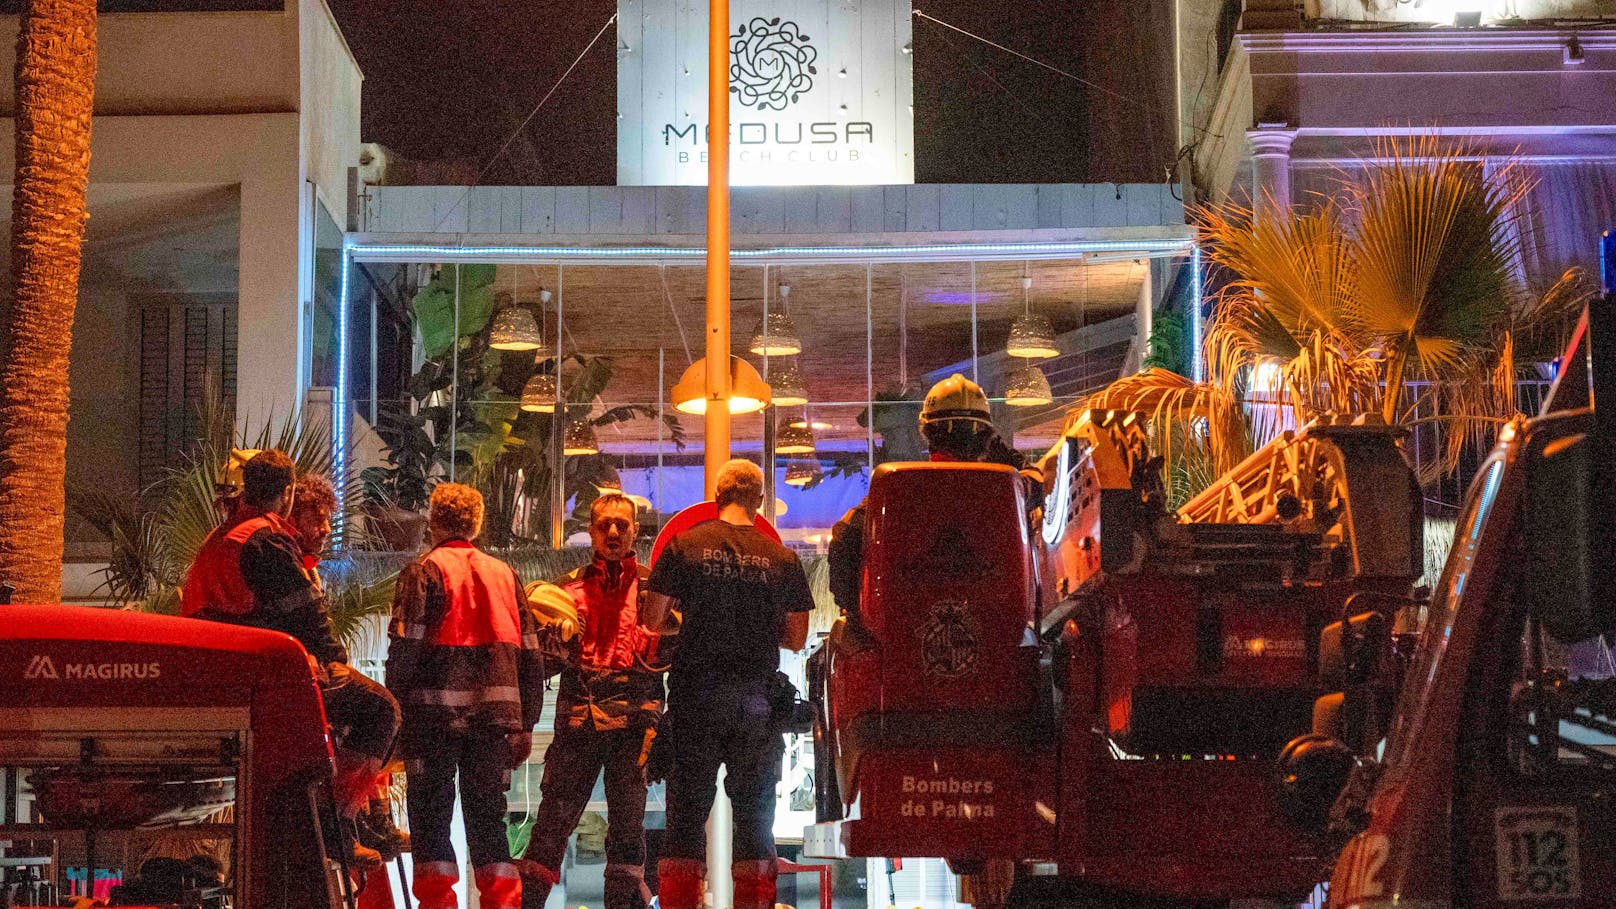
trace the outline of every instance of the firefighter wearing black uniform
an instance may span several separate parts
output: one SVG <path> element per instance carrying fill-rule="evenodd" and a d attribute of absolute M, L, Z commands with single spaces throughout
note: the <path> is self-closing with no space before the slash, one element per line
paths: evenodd
<path fill-rule="evenodd" d="M 558 877 L 567 842 L 588 803 L 597 777 L 604 773 L 608 820 L 603 902 L 605 909 L 644 909 L 650 898 L 644 879 L 645 848 L 644 831 L 647 791 L 645 762 L 661 711 L 664 682 L 646 661 L 657 640 L 638 625 L 638 604 L 649 570 L 638 563 L 633 547 L 639 528 L 635 503 L 623 494 L 606 493 L 593 501 L 589 530 L 595 559 L 552 584 L 530 586 L 528 600 L 561 599 L 572 606 L 578 631 L 569 661 L 561 673 L 553 740 L 545 751 L 540 802 L 524 863 L 523 904 L 530 909 L 541 909 Z M 544 614 L 564 614 L 567 610 L 550 608 Z"/>
<path fill-rule="evenodd" d="M 805 573 L 796 555 L 755 528 L 753 522 L 763 499 L 763 477 L 757 465 L 738 459 L 724 464 L 717 481 L 718 519 L 706 521 L 672 538 L 651 572 L 640 624 L 668 634 L 677 615 L 679 643 L 669 675 L 669 704 L 663 732 L 671 749 L 667 777 L 665 838 L 658 868 L 658 891 L 661 909 L 699 909 L 705 869 L 706 823 L 716 792 L 718 766 L 726 767 L 725 788 L 733 804 L 734 909 L 772 909 L 775 902 L 776 856 L 773 838 L 775 792 L 784 742 L 771 697 L 781 647 L 799 650 L 805 641 L 812 601 Z"/>
<path fill-rule="evenodd" d="M 999 437 L 993 426 L 988 400 L 979 385 L 957 373 L 935 384 L 925 398 L 919 420 L 921 431 L 927 442 L 931 461 L 989 462 L 1010 466 L 1021 472 L 1029 516 L 1035 517 L 1043 502 L 1043 479 L 1040 471 Z M 861 502 L 834 525 L 828 550 L 829 586 L 837 605 L 848 617 L 845 642 L 854 650 L 873 646 L 859 613 L 866 506 Z"/>
<path fill-rule="evenodd" d="M 231 506 L 229 518 L 206 538 L 187 576 L 182 592 L 182 615 L 282 631 L 296 638 L 306 649 L 320 681 L 328 719 L 334 729 L 344 731 L 336 748 L 337 773 L 333 786 L 343 817 L 351 821 L 368 802 L 377 775 L 392 751 L 400 720 L 398 704 L 385 688 L 352 668 L 345 648 L 334 636 L 323 589 L 306 567 L 297 529 L 285 516 L 292 512 L 295 465 L 285 453 L 272 449 L 253 454 L 240 468 L 240 499 Z M 350 842 L 351 857 L 372 864 L 382 857 L 373 850 Z"/>
<path fill-rule="evenodd" d="M 482 495 L 468 486 L 443 482 L 431 493 L 428 524 L 434 548 L 401 570 L 394 597 L 386 678 L 405 711 L 399 746 L 406 763 L 407 797 L 415 876 L 413 891 L 422 909 L 455 909 L 458 866 L 450 835 L 457 780 L 469 852 L 481 905 L 490 909 L 515 909 L 521 904 L 521 879 L 510 855 L 505 820 L 510 772 L 527 758 L 542 705 L 544 671 L 532 617 L 521 605 L 521 585 L 513 569 L 479 550 L 471 542 L 480 532 L 483 514 Z"/>

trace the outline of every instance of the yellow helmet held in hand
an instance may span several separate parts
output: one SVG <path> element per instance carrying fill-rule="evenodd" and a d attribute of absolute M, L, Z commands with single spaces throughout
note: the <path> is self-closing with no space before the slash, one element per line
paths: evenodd
<path fill-rule="evenodd" d="M 926 395 L 919 420 L 922 427 L 938 421 L 961 419 L 974 421 L 991 426 L 992 420 L 987 397 L 979 385 L 960 374 L 956 373 L 936 383 Z"/>
<path fill-rule="evenodd" d="M 525 593 L 528 609 L 536 622 L 540 648 L 547 658 L 559 660 L 562 664 L 577 665 L 581 648 L 581 625 L 575 599 L 561 587 L 547 582 L 535 581 L 526 586 Z"/>

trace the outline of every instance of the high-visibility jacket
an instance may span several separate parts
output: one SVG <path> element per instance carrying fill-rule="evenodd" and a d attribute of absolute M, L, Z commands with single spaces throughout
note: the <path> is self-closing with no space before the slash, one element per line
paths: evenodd
<path fill-rule="evenodd" d="M 294 636 L 320 663 L 348 662 L 348 655 L 333 633 L 322 589 L 303 566 L 303 555 L 293 527 L 278 514 L 243 506 L 226 522 L 208 535 L 188 572 L 181 594 L 181 615 L 277 630 Z"/>
<path fill-rule="evenodd" d="M 571 595 L 577 606 L 581 630 L 580 665 L 562 669 L 556 708 L 556 729 L 589 725 L 601 731 L 627 728 L 631 722 L 651 726 L 659 715 L 664 693 L 661 674 L 647 671 L 645 661 L 657 647 L 657 637 L 644 631 L 638 624 L 639 599 L 649 572 L 632 554 L 613 564 L 600 557 L 557 580 L 555 584 Z"/>
<path fill-rule="evenodd" d="M 404 730 L 399 743 L 406 757 L 418 757 L 436 730 L 482 728 L 528 731 L 536 725 L 542 706 L 544 670 L 533 618 L 521 604 L 521 584 L 511 567 L 461 539 L 439 545 L 401 570 L 395 592 L 385 679 L 404 712 Z"/>

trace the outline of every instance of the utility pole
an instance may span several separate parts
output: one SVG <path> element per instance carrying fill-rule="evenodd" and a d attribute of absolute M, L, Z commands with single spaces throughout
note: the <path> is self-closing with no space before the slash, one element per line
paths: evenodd
<path fill-rule="evenodd" d="M 729 0 L 710 0 L 708 43 L 708 192 L 707 207 L 705 388 L 707 403 L 704 425 L 706 497 L 710 500 L 715 496 L 718 470 L 729 459 L 731 442 L 730 295 L 729 100 Z"/>
<path fill-rule="evenodd" d="M 704 423 L 704 486 L 707 500 L 715 500 L 718 472 L 730 456 L 731 437 L 730 298 L 729 96 L 729 0 L 710 0 L 708 39 L 708 188 L 707 209 L 705 389 L 707 402 Z M 732 807 L 720 783 L 708 821 L 707 883 L 714 909 L 727 909 L 733 905 L 732 854 Z"/>

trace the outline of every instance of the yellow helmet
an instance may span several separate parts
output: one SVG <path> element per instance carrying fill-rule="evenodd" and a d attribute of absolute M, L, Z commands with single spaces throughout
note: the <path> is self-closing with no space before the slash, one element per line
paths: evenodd
<path fill-rule="evenodd" d="M 987 397 L 979 385 L 956 372 L 949 377 L 936 383 L 926 395 L 919 419 L 921 427 L 937 421 L 962 419 L 978 422 L 991 427 L 992 421 Z"/>
<path fill-rule="evenodd" d="M 555 668 L 566 665 L 577 666 L 581 653 L 581 625 L 575 600 L 565 589 L 551 583 L 536 580 L 524 588 L 528 611 L 536 621 L 539 649 Z"/>
<path fill-rule="evenodd" d="M 260 449 L 232 449 L 226 461 L 221 467 L 216 477 L 215 488 L 219 495 L 228 497 L 238 494 L 244 489 L 244 466 L 252 458 L 260 453 Z"/>

